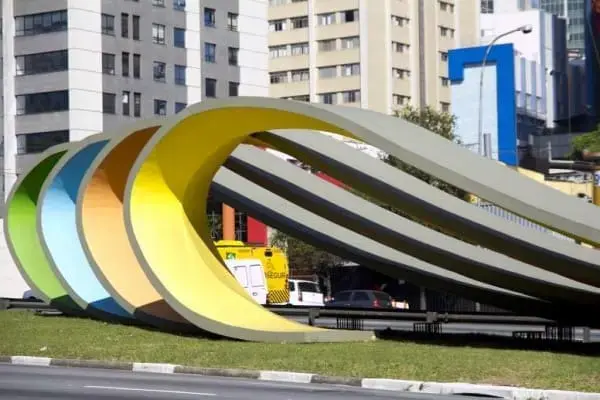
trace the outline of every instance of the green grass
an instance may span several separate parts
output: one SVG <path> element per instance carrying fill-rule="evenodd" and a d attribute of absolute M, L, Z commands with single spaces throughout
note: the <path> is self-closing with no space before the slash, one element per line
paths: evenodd
<path fill-rule="evenodd" d="M 600 357 L 574 355 L 518 350 L 445 346 L 396 341 L 385 341 L 345 344 L 311 344 L 303 345 L 250 343 L 192 338 L 131 327 L 73 318 L 37 316 L 31 312 L 19 311 L 0 312 L 0 355 L 28 355 L 60 358 L 174 363 L 189 366 L 281 370 L 318 373 L 338 376 L 373 377 L 450 382 L 454 381 L 525 386 L 525 387 L 600 392 Z"/>

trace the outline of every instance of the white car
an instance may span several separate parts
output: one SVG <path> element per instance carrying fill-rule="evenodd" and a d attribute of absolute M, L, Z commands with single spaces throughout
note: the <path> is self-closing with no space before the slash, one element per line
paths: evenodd
<path fill-rule="evenodd" d="M 324 296 L 320 291 L 317 284 L 311 281 L 303 280 L 289 279 L 289 304 L 293 306 L 316 306 L 320 307 L 324 306 Z"/>

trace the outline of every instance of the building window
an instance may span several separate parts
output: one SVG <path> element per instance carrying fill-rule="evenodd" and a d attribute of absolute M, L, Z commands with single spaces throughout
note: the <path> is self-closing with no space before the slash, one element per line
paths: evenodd
<path fill-rule="evenodd" d="M 341 66 L 341 75 L 345 77 L 352 76 L 360 75 L 360 63 L 354 63 L 350 64 L 346 64 Z"/>
<path fill-rule="evenodd" d="M 281 19 L 282 20 L 275 20 L 269 21 L 269 31 L 273 32 L 277 32 L 286 30 L 287 25 L 285 20 Z"/>
<path fill-rule="evenodd" d="M 398 52 L 402 52 L 400 53 L 406 52 L 410 49 L 410 45 L 405 43 L 397 42 L 393 41 L 392 44 L 393 51 Z"/>
<path fill-rule="evenodd" d="M 135 40 L 140 40 L 140 16 L 136 15 L 132 15 L 132 30 L 133 30 L 132 34 L 132 38 Z"/>
<path fill-rule="evenodd" d="M 392 74 L 394 79 L 403 79 L 410 78 L 410 70 L 403 69 L 399 68 L 393 68 L 392 70 Z"/>
<path fill-rule="evenodd" d="M 293 82 L 308 81 L 309 79 L 309 70 L 307 69 L 299 69 L 301 70 L 297 70 L 291 71 L 291 75 L 292 79 Z"/>
<path fill-rule="evenodd" d="M 55 131 L 51 131 L 22 134 L 16 134 L 17 142 L 17 152 L 19 155 L 43 152 L 49 148 L 56 145 L 69 142 L 69 130 L 59 130 Z"/>
<path fill-rule="evenodd" d="M 164 45 L 165 43 L 165 25 L 153 23 L 152 25 L 152 29 L 153 43 L 155 44 L 159 44 Z"/>
<path fill-rule="evenodd" d="M 141 55 L 139 54 L 134 54 L 133 57 L 133 77 L 137 79 L 141 78 Z"/>
<path fill-rule="evenodd" d="M 442 112 L 449 112 L 450 110 L 450 103 L 444 102 L 440 102 L 440 108 Z"/>
<path fill-rule="evenodd" d="M 356 103 L 361 101 L 361 94 L 360 90 L 352 90 L 350 91 L 346 91 L 342 92 L 343 102 L 346 103 Z"/>
<path fill-rule="evenodd" d="M 134 117 L 140 117 L 141 115 L 141 93 L 135 92 L 134 93 Z"/>
<path fill-rule="evenodd" d="M 16 96 L 16 114 L 19 115 L 34 114 L 52 112 L 65 111 L 69 109 L 69 93 L 67 89 L 62 91 L 35 93 Z"/>
<path fill-rule="evenodd" d="M 448 52 L 444 52 L 440 51 L 439 54 L 440 52 L 440 60 L 444 62 L 447 62 L 448 60 Z"/>
<path fill-rule="evenodd" d="M 308 16 L 303 16 L 301 17 L 296 17 L 291 19 L 292 29 L 297 29 L 308 28 Z"/>
<path fill-rule="evenodd" d="M 102 53 L 102 69 L 104 74 L 111 75 L 115 75 L 116 71 L 115 64 L 115 56 L 114 54 L 106 53 Z"/>
<path fill-rule="evenodd" d="M 348 10 L 346 11 L 342 11 L 341 14 L 341 18 L 343 23 L 346 23 L 355 22 L 359 20 L 359 10 Z"/>
<path fill-rule="evenodd" d="M 326 14 L 321 14 L 317 15 L 317 19 L 318 25 L 331 25 L 336 23 L 336 14 L 334 13 L 324 13 Z"/>
<path fill-rule="evenodd" d="M 439 26 L 440 31 L 440 35 L 443 37 L 448 37 L 453 38 L 454 36 L 454 29 L 442 26 Z"/>
<path fill-rule="evenodd" d="M 238 56 L 239 50 L 238 48 L 230 47 L 228 49 L 228 59 L 229 65 L 233 66 L 237 66 L 238 64 Z"/>
<path fill-rule="evenodd" d="M 336 39 L 329 39 L 327 40 L 319 40 L 318 43 L 318 48 L 320 52 L 324 52 L 337 50 L 336 49 Z"/>
<path fill-rule="evenodd" d="M 183 48 L 185 48 L 185 29 L 179 28 L 174 28 L 174 47 Z"/>
<path fill-rule="evenodd" d="M 125 77 L 129 77 L 129 53 L 127 52 L 123 52 L 122 55 L 122 76 Z"/>
<path fill-rule="evenodd" d="M 114 21 L 115 17 L 112 15 L 106 14 L 102 14 L 101 17 L 101 30 L 102 34 L 115 36 L 115 27 Z"/>
<path fill-rule="evenodd" d="M 183 110 L 187 107 L 187 104 L 185 103 L 179 102 L 175 102 L 174 107 L 174 113 L 176 114 L 182 111 Z"/>
<path fill-rule="evenodd" d="M 185 11 L 185 0 L 173 0 L 173 8 L 176 10 L 181 11 Z"/>
<path fill-rule="evenodd" d="M 155 99 L 154 102 L 154 113 L 155 115 L 164 116 L 167 114 L 167 100 Z"/>
<path fill-rule="evenodd" d="M 158 7 L 165 7 L 165 0 L 152 0 L 152 5 Z"/>
<path fill-rule="evenodd" d="M 68 69 L 68 50 L 59 50 L 61 51 L 56 51 L 18 56 L 16 58 L 16 75 L 22 76 L 23 75 L 29 75 L 64 71 Z"/>
<path fill-rule="evenodd" d="M 103 113 L 108 114 L 115 114 L 116 112 L 116 94 L 112 93 L 108 93 L 104 92 L 103 95 Z"/>
<path fill-rule="evenodd" d="M 360 46 L 360 38 L 357 36 L 353 37 L 346 37 L 341 39 L 341 48 L 344 49 L 358 49 Z"/>
<path fill-rule="evenodd" d="M 324 104 L 336 104 L 337 100 L 337 93 L 323 93 L 318 95 L 319 97 L 319 102 L 323 103 Z"/>
<path fill-rule="evenodd" d="M 301 95 L 297 96 L 293 96 L 286 99 L 297 101 L 309 102 L 310 100 L 310 96 L 308 95 Z"/>
<path fill-rule="evenodd" d="M 440 77 L 441 84 L 444 88 L 445 87 L 449 86 L 449 79 L 446 77 Z"/>
<path fill-rule="evenodd" d="M 209 27 L 215 27 L 216 25 L 216 10 L 211 8 L 204 8 L 204 26 Z"/>
<path fill-rule="evenodd" d="M 165 82 L 166 80 L 166 63 L 157 61 L 153 61 L 153 75 L 154 81 L 161 82 Z"/>
<path fill-rule="evenodd" d="M 439 1 L 440 12 L 441 11 L 452 13 L 454 12 L 454 5 L 450 3 L 443 1 Z"/>
<path fill-rule="evenodd" d="M 212 98 L 216 97 L 216 92 L 217 80 L 215 79 L 209 78 L 205 78 L 205 96 L 208 97 Z"/>
<path fill-rule="evenodd" d="M 216 63 L 216 44 L 210 43 L 205 43 L 204 48 L 204 61 L 208 63 Z"/>
<path fill-rule="evenodd" d="M 408 25 L 410 21 L 410 19 L 400 16 L 392 15 L 391 18 L 392 25 L 395 26 L 403 27 Z"/>
<path fill-rule="evenodd" d="M 238 31 L 238 14 L 232 13 L 228 13 L 228 30 L 233 31 Z"/>
<path fill-rule="evenodd" d="M 228 85 L 228 93 L 229 97 L 237 97 L 239 94 L 239 83 L 237 82 L 232 82 L 230 81 Z"/>
<path fill-rule="evenodd" d="M 128 91 L 123 91 L 122 94 L 122 114 L 126 116 L 130 116 L 130 92 Z"/>
<path fill-rule="evenodd" d="M 309 54 L 309 44 L 305 42 L 303 43 L 296 43 L 291 45 L 291 53 L 293 56 L 304 55 Z"/>
<path fill-rule="evenodd" d="M 185 85 L 186 83 L 186 67 L 181 65 L 175 65 L 174 68 L 174 80 L 175 84 L 181 85 Z"/>
<path fill-rule="evenodd" d="M 327 79 L 336 77 L 337 75 L 337 67 L 335 66 L 327 66 L 323 67 L 318 67 L 319 78 L 323 79 Z"/>
<path fill-rule="evenodd" d="M 286 72 L 272 72 L 274 73 L 270 73 L 270 83 L 275 84 L 283 83 L 287 83 L 288 81 L 288 73 Z"/>
<path fill-rule="evenodd" d="M 410 103 L 410 96 L 401 95 L 395 94 L 393 94 L 393 104 L 398 105 L 405 105 Z"/>
<path fill-rule="evenodd" d="M 493 14 L 494 12 L 494 0 L 481 0 L 481 13 L 487 14 L 489 13 Z"/>
<path fill-rule="evenodd" d="M 271 59 L 273 59 L 287 56 L 289 55 L 287 46 L 283 45 L 279 46 L 275 46 L 269 47 L 269 55 Z"/>
<path fill-rule="evenodd" d="M 59 11 L 48 12 L 15 17 L 15 36 L 29 36 L 67 30 L 68 22 L 68 15 L 66 10 L 61 10 Z M 114 31 L 114 16 L 113 18 L 113 33 Z"/>
<path fill-rule="evenodd" d="M 125 13 L 121 13 L 121 36 L 124 38 L 128 38 L 129 32 L 129 14 Z"/>

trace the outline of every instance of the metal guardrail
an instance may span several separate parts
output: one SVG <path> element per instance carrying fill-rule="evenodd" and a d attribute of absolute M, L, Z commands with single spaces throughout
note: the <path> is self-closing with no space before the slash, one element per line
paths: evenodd
<path fill-rule="evenodd" d="M 554 321 L 537 317 L 521 316 L 509 314 L 487 313 L 445 313 L 421 311 L 396 310 L 388 311 L 349 309 L 319 308 L 279 306 L 267 306 L 266 308 L 275 313 L 284 316 L 307 318 L 310 324 L 314 324 L 315 320 L 319 318 L 330 318 L 337 319 L 339 324 L 356 329 L 363 324 L 365 320 L 406 321 L 430 323 L 467 323 L 490 324 L 541 325 L 554 325 Z M 0 310 L 9 309 L 53 310 L 52 306 L 38 300 L 22 299 L 0 299 Z"/>
<path fill-rule="evenodd" d="M 537 317 L 513 315 L 514 314 L 484 313 L 445 313 L 421 311 L 409 311 L 403 310 L 383 311 L 348 309 L 320 308 L 299 307 L 267 306 L 268 310 L 283 316 L 288 316 L 322 318 L 353 318 L 373 320 L 406 321 L 411 321 L 433 323 L 458 323 L 499 324 L 532 325 L 552 325 L 555 321 Z"/>

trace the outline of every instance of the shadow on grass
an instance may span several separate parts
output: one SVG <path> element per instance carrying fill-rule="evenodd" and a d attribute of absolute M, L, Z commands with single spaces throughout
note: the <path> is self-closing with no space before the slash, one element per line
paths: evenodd
<path fill-rule="evenodd" d="M 587 343 L 571 341 L 565 341 L 538 339 L 522 339 L 492 335 L 482 334 L 433 334 L 385 330 L 377 332 L 377 337 L 383 340 L 409 342 L 428 345 L 437 345 L 451 347 L 463 347 L 514 350 L 546 351 L 556 353 L 576 355 L 595 356 L 600 355 L 600 343 Z"/>

